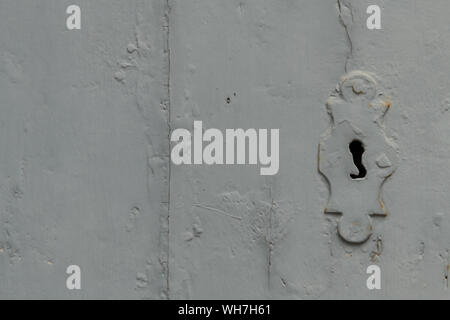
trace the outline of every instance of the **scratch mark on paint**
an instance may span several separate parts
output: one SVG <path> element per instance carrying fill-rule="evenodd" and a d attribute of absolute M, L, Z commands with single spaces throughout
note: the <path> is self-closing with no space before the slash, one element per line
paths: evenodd
<path fill-rule="evenodd" d="M 194 207 L 196 207 L 204 209 L 208 211 L 214 212 L 224 216 L 227 216 L 237 220 L 242 220 L 242 217 L 235 216 L 228 213 L 219 209 L 201 204 L 193 204 Z"/>

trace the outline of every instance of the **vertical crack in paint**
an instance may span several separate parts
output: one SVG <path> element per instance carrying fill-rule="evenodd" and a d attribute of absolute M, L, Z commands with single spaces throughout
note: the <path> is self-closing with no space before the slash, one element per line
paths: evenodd
<path fill-rule="evenodd" d="M 342 2 L 344 0 L 337 0 L 337 5 L 339 13 L 339 19 L 345 30 L 348 44 L 349 46 L 349 51 L 346 58 L 345 62 L 345 66 L 344 69 L 346 74 L 348 71 L 348 65 L 349 61 L 353 56 L 353 43 L 350 35 L 349 26 L 349 21 L 346 20 L 346 18 L 350 18 L 350 23 L 354 22 L 353 21 L 353 15 L 351 7 L 347 6 Z M 350 16 L 346 17 L 346 13 L 350 14 L 348 15 Z"/>
<path fill-rule="evenodd" d="M 170 84 L 171 78 L 170 74 L 171 72 L 171 63 L 170 40 L 170 10 L 171 12 L 170 0 L 166 0 L 165 16 L 166 40 L 167 68 L 167 102 L 166 100 L 168 117 L 167 116 L 168 128 L 168 185 L 168 196 L 166 230 L 167 237 L 166 270 L 166 291 L 167 299 L 170 299 L 170 269 L 169 265 L 170 257 L 170 219 L 171 197 L 171 166 L 170 151 L 171 143 L 170 136 L 172 131 L 171 124 L 171 88 Z"/>
<path fill-rule="evenodd" d="M 272 221 L 274 206 L 274 201 L 272 193 L 272 189 L 271 186 L 269 190 L 270 194 L 270 197 L 271 201 L 269 215 L 269 221 L 268 236 L 266 240 L 268 244 L 268 285 L 270 291 L 271 278 L 272 264 L 272 259 L 274 242 L 272 236 Z"/>

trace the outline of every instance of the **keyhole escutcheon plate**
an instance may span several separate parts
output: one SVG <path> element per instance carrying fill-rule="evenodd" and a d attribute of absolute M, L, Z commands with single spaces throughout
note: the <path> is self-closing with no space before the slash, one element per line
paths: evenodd
<path fill-rule="evenodd" d="M 330 194 L 325 213 L 339 214 L 338 231 L 341 238 L 350 243 L 362 243 L 369 239 L 373 231 L 371 216 L 384 216 L 388 213 L 382 199 L 382 187 L 385 181 L 394 173 L 398 160 L 398 147 L 385 133 L 383 120 L 392 103 L 378 91 L 374 75 L 360 71 L 354 71 L 342 77 L 337 89 L 328 99 L 326 105 L 330 119 L 330 126 L 322 136 L 320 141 L 318 162 L 319 170 L 329 187 Z"/>

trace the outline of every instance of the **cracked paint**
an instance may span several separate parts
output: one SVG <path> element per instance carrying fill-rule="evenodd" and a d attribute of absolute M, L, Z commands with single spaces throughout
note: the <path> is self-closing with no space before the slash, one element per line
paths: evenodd
<path fill-rule="evenodd" d="M 382 1 L 383 30 L 367 30 L 366 2 L 353 0 L 293 1 L 253 0 L 79 0 L 83 22 L 81 31 L 64 30 L 66 3 L 50 0 L 38 5 L 32 0 L 3 0 L 0 12 L 0 149 L 0 298 L 167 299 L 219 299 L 448 298 L 449 254 L 449 133 L 450 41 L 443 35 L 448 34 L 448 1 L 418 2 L 406 7 L 402 1 Z M 213 128 L 280 128 L 280 172 L 270 180 L 259 176 L 250 167 L 171 166 L 169 157 L 171 128 L 190 128 L 196 119 Z M 64 287 L 67 265 L 81 266 L 83 292 L 71 292 Z M 384 290 L 370 293 L 365 287 L 367 265 L 380 265 Z M 324 108 L 322 103 L 343 73 L 344 77 Z M 341 217 L 323 216 L 324 205 L 329 213 L 342 212 Z M 361 140 L 351 151 L 349 137 Z M 328 128 L 325 134 L 318 154 L 317 139 Z M 397 168 L 391 180 L 386 179 Z"/>

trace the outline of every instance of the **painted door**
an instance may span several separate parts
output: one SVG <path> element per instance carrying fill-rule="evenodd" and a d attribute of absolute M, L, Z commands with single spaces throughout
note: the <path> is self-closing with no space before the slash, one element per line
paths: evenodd
<path fill-rule="evenodd" d="M 449 298 L 448 279 L 450 260 L 450 169 L 450 32 L 447 14 L 450 4 L 445 0 L 422 1 L 400 0 L 277 0 L 72 0 L 2 0 L 0 10 L 0 298 L 258 299 Z M 200 136 L 209 128 L 224 134 L 230 129 L 279 130 L 279 170 L 274 175 L 261 175 L 261 164 L 174 164 L 170 155 L 176 144 L 170 137 L 179 128 L 194 134 L 195 121 L 202 121 Z M 69 286 L 70 266 L 80 267 L 81 291 Z M 379 266 L 381 289 L 368 286 L 373 266 Z"/>

